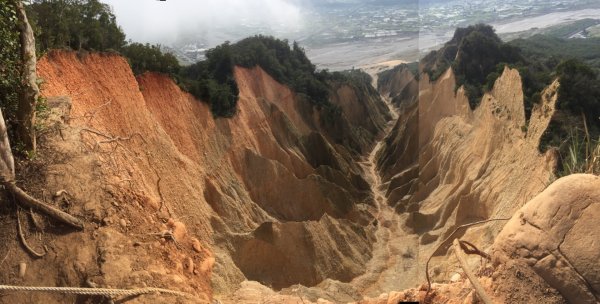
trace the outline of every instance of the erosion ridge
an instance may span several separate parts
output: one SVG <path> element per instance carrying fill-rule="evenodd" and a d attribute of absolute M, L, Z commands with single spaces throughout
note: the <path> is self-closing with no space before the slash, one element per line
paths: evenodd
<path fill-rule="evenodd" d="M 419 82 L 418 112 L 414 114 L 412 101 L 407 99 L 400 103 L 406 117 L 403 123 L 397 123 L 386 139 L 383 148 L 389 152 L 380 154 L 379 164 L 391 163 L 395 166 L 379 165 L 378 171 L 387 181 L 387 202 L 407 218 L 403 225 L 404 230 L 418 238 L 416 264 L 419 269 L 414 281 L 422 283 L 425 270 L 423 265 L 432 254 L 430 273 L 435 281 L 448 282 L 461 271 L 457 267 L 448 244 L 443 243 L 459 225 L 487 219 L 513 218 L 500 234 L 505 221 L 491 222 L 466 229 L 453 236 L 470 242 L 487 252 L 494 251 L 497 255 L 492 266 L 483 266 L 481 278 L 488 293 L 498 302 L 526 302 L 561 303 L 563 297 L 572 301 L 595 302 L 598 294 L 594 286 L 596 280 L 588 269 L 597 269 L 586 262 L 596 259 L 593 250 L 584 250 L 573 243 L 568 244 L 571 255 L 568 259 L 554 242 L 558 239 L 577 239 L 589 245 L 597 233 L 594 229 L 576 236 L 565 236 L 565 231 L 578 231 L 596 210 L 597 195 L 591 190 L 598 178 L 585 175 L 563 179 L 553 184 L 557 157 L 553 150 L 541 154 L 538 149 L 540 139 L 554 115 L 559 83 L 555 81 L 541 93 L 542 101 L 533 108 L 531 119 L 526 123 L 523 105 L 522 81 L 517 71 L 507 68 L 496 81 L 492 90 L 484 94 L 478 108 L 471 110 L 462 87 L 455 91 L 454 73 L 450 68 L 433 82 L 423 73 Z M 433 303 L 462 303 L 460 291 L 465 286 L 460 276 L 458 282 L 434 286 Z M 365 303 L 390 303 L 402 300 L 424 300 L 425 288 L 383 294 Z M 391 96 L 403 96 L 411 87 L 405 84 L 407 69 L 399 69 L 396 76 L 387 78 L 396 81 L 395 87 L 385 82 L 380 87 L 384 94 Z M 419 156 L 408 157 L 395 151 L 413 150 L 416 144 Z M 540 229 L 533 234 L 522 224 L 533 220 L 539 223 L 531 225 Z M 561 228 L 551 230 L 549 220 L 560 223 Z M 470 265 L 475 270 L 479 264 L 479 258 L 472 258 Z M 396 153 L 397 164 L 388 160 L 389 153 Z M 519 269 L 518 276 L 506 272 L 510 269 Z M 564 211 L 569 205 L 569 217 Z"/>

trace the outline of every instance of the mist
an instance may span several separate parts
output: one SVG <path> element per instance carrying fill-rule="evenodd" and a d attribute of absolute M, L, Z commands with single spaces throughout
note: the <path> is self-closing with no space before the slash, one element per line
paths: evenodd
<path fill-rule="evenodd" d="M 304 25 L 303 12 L 309 2 L 294 0 L 169 0 L 165 1 L 151 0 L 101 0 L 113 8 L 118 23 L 122 27 L 128 38 L 136 42 L 143 42 L 167 44 L 172 44 L 183 39 L 200 39 L 210 45 L 218 44 L 226 40 L 235 40 L 252 34 L 266 34 L 278 36 L 300 31 Z"/>

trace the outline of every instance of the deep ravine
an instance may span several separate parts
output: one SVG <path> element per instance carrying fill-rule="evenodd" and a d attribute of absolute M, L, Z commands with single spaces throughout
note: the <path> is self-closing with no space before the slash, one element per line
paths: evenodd
<path fill-rule="evenodd" d="M 377 228 L 375 234 L 377 240 L 373 245 L 373 258 L 367 263 L 365 273 L 353 279 L 350 284 L 358 290 L 362 295 L 374 297 L 391 290 L 399 290 L 415 286 L 419 275 L 418 262 L 418 237 L 404 230 L 401 224 L 405 219 L 406 215 L 396 213 L 394 209 L 388 205 L 385 190 L 385 186 L 376 167 L 376 157 L 379 151 L 383 148 L 385 139 L 392 129 L 399 116 L 397 109 L 392 105 L 389 98 L 382 96 L 382 98 L 392 114 L 392 118 L 386 127 L 384 135 L 375 145 L 370 153 L 361 164 L 366 175 L 366 180 L 370 183 L 376 204 L 374 211 Z"/>

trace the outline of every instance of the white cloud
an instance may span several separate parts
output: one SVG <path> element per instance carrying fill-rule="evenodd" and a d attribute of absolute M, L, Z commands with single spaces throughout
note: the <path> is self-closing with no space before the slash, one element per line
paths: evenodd
<path fill-rule="evenodd" d="M 302 26 L 302 10 L 298 0 L 168 0 L 164 1 L 152 0 L 101 0 L 112 6 L 118 21 L 129 38 L 135 41 L 156 43 L 157 42 L 168 44 L 176 40 L 181 33 L 197 33 L 210 36 L 222 32 L 238 30 L 244 24 L 259 24 L 265 28 L 295 30 Z M 217 34 L 214 39 L 220 39 Z"/>

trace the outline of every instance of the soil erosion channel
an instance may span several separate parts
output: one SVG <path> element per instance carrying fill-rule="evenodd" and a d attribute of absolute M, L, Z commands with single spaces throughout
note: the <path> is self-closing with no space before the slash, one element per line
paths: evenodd
<path fill-rule="evenodd" d="M 405 232 L 401 225 L 405 220 L 406 214 L 399 214 L 388 204 L 385 192 L 385 187 L 376 167 L 376 156 L 383 147 L 385 139 L 392 129 L 399 116 L 397 109 L 391 103 L 390 98 L 382 95 L 382 98 L 392 114 L 393 119 L 388 122 L 383 136 L 376 144 L 371 152 L 361 164 L 365 173 L 365 179 L 370 183 L 376 205 L 375 218 L 377 229 L 375 233 L 376 241 L 373 246 L 373 256 L 366 266 L 366 270 L 364 274 L 353 279 L 351 283 L 363 296 L 374 297 L 391 290 L 399 290 L 413 286 L 418 275 L 418 236 Z"/>

